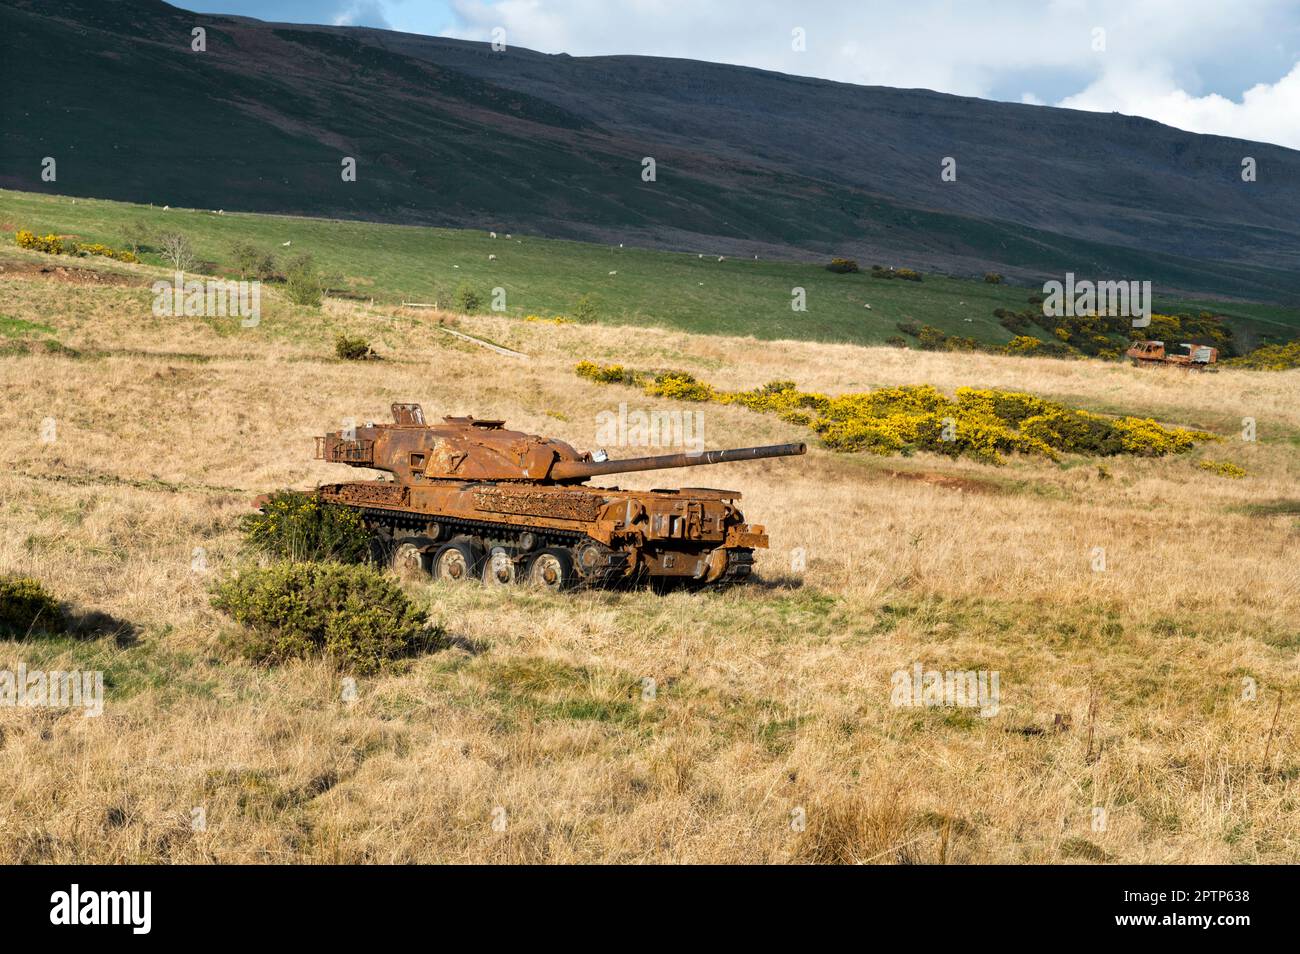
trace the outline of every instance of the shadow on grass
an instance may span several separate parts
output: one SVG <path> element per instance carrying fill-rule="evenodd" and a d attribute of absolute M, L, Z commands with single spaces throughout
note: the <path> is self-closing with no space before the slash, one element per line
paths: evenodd
<path fill-rule="evenodd" d="M 118 648 L 127 648 L 137 643 L 139 639 L 139 629 L 135 624 L 99 610 L 82 610 L 65 606 L 64 615 L 65 634 L 77 640 L 88 641 L 110 637 Z"/>

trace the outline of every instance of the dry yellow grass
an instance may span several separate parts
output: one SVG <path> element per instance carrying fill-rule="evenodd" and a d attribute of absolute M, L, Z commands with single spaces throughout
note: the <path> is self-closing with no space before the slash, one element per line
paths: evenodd
<path fill-rule="evenodd" d="M 268 298 L 260 327 L 151 316 L 147 269 L 118 267 L 141 287 L 77 286 L 30 276 L 0 278 L 0 313 L 47 324 L 84 358 L 39 354 L 0 357 L 0 571 L 37 575 L 61 598 L 135 624 L 135 642 L 0 643 L 0 667 L 106 669 L 111 686 L 102 718 L 55 710 L 0 709 L 0 861 L 986 862 L 1279 862 L 1300 860 L 1297 736 L 1300 543 L 1296 515 L 1248 508 L 1297 498 L 1300 372 L 1187 376 L 1101 364 L 744 340 L 412 313 L 392 317 L 336 301 L 314 314 Z M 824 393 L 903 383 L 1000 387 L 1212 429 L 1227 439 L 1190 457 L 1150 460 L 1075 461 L 1014 460 L 1001 468 L 924 456 L 888 459 L 839 455 L 814 447 L 806 458 L 623 477 L 624 486 L 707 484 L 744 489 L 746 513 L 772 534 L 754 585 L 708 595 L 586 592 L 561 596 L 413 585 L 410 590 L 458 638 L 459 646 L 418 660 L 407 672 L 358 681 L 357 701 L 343 701 L 339 676 L 316 663 L 261 670 L 229 654 L 220 637 L 230 624 L 207 605 L 207 586 L 239 561 L 236 521 L 256 493 L 351 475 L 311 460 L 312 436 L 348 418 L 384 418 L 389 402 L 419 400 L 431 414 L 478 414 L 592 447 L 600 409 L 669 407 L 626 388 L 578 380 L 571 367 L 581 359 L 690 370 L 723 388 L 746 388 L 780 377 Z M 1002 709 L 990 719 L 965 709 L 892 707 L 891 674 L 918 661 L 930 668 L 999 670 Z M 710 448 L 808 438 L 802 429 L 739 407 L 703 407 Z M 348 364 L 332 358 L 335 332 L 366 335 L 386 360 Z M 510 360 L 437 332 L 439 319 L 532 356 Z M 1194 466 L 1202 455 L 1243 464 L 1251 477 L 1229 481 Z M 1245 416 L 1256 418 L 1260 441 L 1237 438 Z M 207 551 L 208 574 L 190 569 L 195 546 Z M 41 443 L 43 419 L 54 418 L 58 440 Z M 1105 548 L 1106 571 L 1093 571 L 1093 547 Z M 1275 734 L 1267 740 L 1278 694 L 1284 699 Z M 795 549 L 807 551 L 807 571 L 791 568 Z M 1244 678 L 1257 681 L 1257 699 L 1242 699 Z"/>

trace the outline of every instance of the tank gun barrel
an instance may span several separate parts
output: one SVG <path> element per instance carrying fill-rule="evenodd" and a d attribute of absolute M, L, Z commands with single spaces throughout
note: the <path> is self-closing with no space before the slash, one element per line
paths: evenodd
<path fill-rule="evenodd" d="M 806 451 L 806 443 L 790 443 L 785 444 L 666 455 L 602 461 L 558 461 L 551 467 L 550 478 L 557 481 L 578 480 L 601 475 L 707 465 L 728 462 L 803 455 Z"/>

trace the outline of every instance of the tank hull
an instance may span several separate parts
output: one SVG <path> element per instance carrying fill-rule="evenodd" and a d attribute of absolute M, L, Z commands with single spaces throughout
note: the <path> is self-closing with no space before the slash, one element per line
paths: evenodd
<path fill-rule="evenodd" d="M 487 583 L 531 580 L 558 587 L 645 582 L 674 583 L 696 588 L 726 585 L 748 577 L 755 550 L 769 545 L 764 527 L 748 525 L 734 503 L 740 493 L 706 488 L 643 491 L 492 481 L 427 480 L 413 483 L 378 480 L 323 485 L 317 491 L 325 502 L 356 509 L 387 555 L 419 571 L 447 578 L 453 569 Z"/>

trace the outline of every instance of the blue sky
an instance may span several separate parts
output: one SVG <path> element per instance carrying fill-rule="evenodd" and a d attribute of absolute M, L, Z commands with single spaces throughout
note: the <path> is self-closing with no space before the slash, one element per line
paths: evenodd
<path fill-rule="evenodd" d="M 177 4 L 198 11 L 233 13 L 291 22 L 373 26 L 432 35 L 488 41 L 494 28 L 505 29 L 506 44 L 573 55 L 644 54 L 726 62 L 862 84 L 925 88 L 978 97 L 1141 115 L 1184 129 L 1269 141 L 1300 148 L 1300 2 L 1296 0 L 926 0 L 831 0 L 788 2 L 777 0 L 437 0 L 177 0 Z"/>

